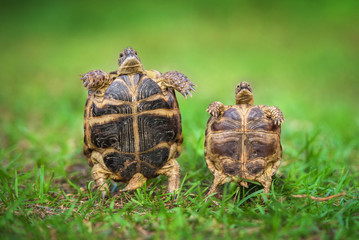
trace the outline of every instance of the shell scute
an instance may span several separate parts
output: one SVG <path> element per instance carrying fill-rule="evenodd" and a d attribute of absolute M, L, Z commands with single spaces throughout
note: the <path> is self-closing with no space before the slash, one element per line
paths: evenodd
<path fill-rule="evenodd" d="M 163 142 L 173 143 L 176 139 L 179 132 L 179 115 L 167 116 L 161 116 L 150 114 L 143 114 L 138 117 L 138 129 L 140 142 L 139 146 L 140 148 L 140 152 L 146 151 L 160 143 Z"/>
<path fill-rule="evenodd" d="M 258 175 L 263 174 L 265 168 L 265 164 L 266 165 L 264 161 L 259 160 L 257 161 L 250 161 L 245 163 L 245 166 L 250 176 L 251 175 Z"/>
<path fill-rule="evenodd" d="M 107 148 L 111 147 L 117 150 L 122 152 L 133 153 L 135 152 L 135 147 L 133 133 L 133 116 L 128 116 L 126 117 L 122 117 L 106 123 L 102 123 L 94 124 L 91 128 L 91 140 L 94 145 L 99 148 Z"/>
<path fill-rule="evenodd" d="M 111 104 L 107 104 L 101 107 L 97 107 L 95 103 L 93 103 L 92 108 L 92 116 L 95 117 L 113 114 L 131 114 L 132 112 L 132 108 L 130 104 L 128 104 L 124 103 L 119 105 Z"/>
<path fill-rule="evenodd" d="M 121 169 L 120 173 L 123 179 L 126 180 L 130 180 L 133 176 L 134 175 L 137 173 L 137 165 L 140 164 L 136 161 L 132 163 L 127 166 L 126 168 L 122 169 Z"/>
<path fill-rule="evenodd" d="M 230 134 L 226 135 L 212 135 L 211 140 L 210 148 L 212 153 L 221 156 L 229 157 L 230 158 L 237 161 L 240 160 L 242 150 L 240 145 L 239 144 L 242 140 L 242 135 L 240 134 Z"/>
<path fill-rule="evenodd" d="M 164 162 L 168 159 L 169 155 L 169 149 L 164 147 L 162 148 L 157 148 L 147 152 L 140 154 L 139 157 L 140 161 L 142 161 L 150 164 L 153 166 L 157 167 L 157 168 L 162 166 Z"/>
<path fill-rule="evenodd" d="M 233 119 L 231 120 L 239 121 L 240 123 L 242 116 L 240 112 L 239 112 L 237 108 L 233 107 L 231 108 L 230 108 L 223 113 L 223 117 L 226 118 Z"/>
<path fill-rule="evenodd" d="M 150 178 L 154 177 L 156 172 L 158 169 L 145 163 L 141 162 L 140 165 L 140 171 L 146 178 Z"/>
<path fill-rule="evenodd" d="M 224 159 L 221 164 L 224 172 L 225 173 L 232 176 L 241 177 L 239 178 L 244 177 L 244 174 L 242 170 L 242 166 L 237 162 L 232 160 L 233 159 Z"/>
<path fill-rule="evenodd" d="M 268 119 L 265 114 L 261 109 L 257 107 L 254 107 L 249 110 L 247 115 L 246 118 L 246 129 L 251 130 L 255 130 L 260 131 L 258 130 L 267 131 L 273 131 L 275 127 L 272 121 L 273 120 Z"/>
<path fill-rule="evenodd" d="M 119 172 L 123 169 L 124 169 L 126 165 L 130 165 L 130 163 L 135 162 L 135 155 L 133 154 L 129 154 L 116 152 L 112 152 L 107 154 L 104 156 L 104 162 L 107 168 L 111 170 L 113 172 Z"/>
<path fill-rule="evenodd" d="M 158 84 L 156 82 L 149 78 L 145 78 L 139 85 L 137 91 L 137 101 L 148 98 L 149 97 L 158 94 L 162 94 L 162 91 Z"/>
<path fill-rule="evenodd" d="M 241 124 L 240 124 L 237 122 L 231 121 L 227 119 L 222 119 L 221 121 L 217 121 L 212 124 L 211 129 L 213 131 L 229 131 L 239 129 L 241 128 Z"/>
<path fill-rule="evenodd" d="M 246 134 L 246 139 L 244 142 L 244 146 L 246 150 L 248 160 L 250 160 L 258 158 L 263 158 L 271 156 L 277 152 L 278 150 L 278 140 L 279 140 L 277 135 L 273 134 L 258 132 L 252 132 Z"/>
<path fill-rule="evenodd" d="M 105 99 L 112 99 L 130 102 L 132 102 L 132 95 L 131 91 L 128 86 L 125 82 L 121 81 L 121 79 L 116 79 L 115 81 L 111 83 L 111 84 L 107 89 L 104 96 Z"/>
<path fill-rule="evenodd" d="M 138 103 L 137 110 L 139 112 L 158 109 L 169 109 L 173 108 L 173 104 L 170 103 L 166 101 L 162 98 L 158 98 L 160 99 L 150 100 L 142 100 L 142 101 Z"/>

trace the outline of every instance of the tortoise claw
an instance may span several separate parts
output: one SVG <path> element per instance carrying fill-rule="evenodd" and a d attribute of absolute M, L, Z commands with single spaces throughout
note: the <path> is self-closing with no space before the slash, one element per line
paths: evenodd
<path fill-rule="evenodd" d="M 212 103 L 211 103 L 206 111 L 211 115 L 216 118 L 217 118 L 221 115 L 224 110 L 224 105 L 222 103 L 218 102 L 214 102 Z"/>
<path fill-rule="evenodd" d="M 286 120 L 282 117 L 278 118 L 277 117 L 274 121 L 274 124 L 278 126 L 279 126 Z"/>
<path fill-rule="evenodd" d="M 104 199 L 108 196 L 107 195 L 106 191 L 101 191 L 101 198 Z"/>
<path fill-rule="evenodd" d="M 216 118 L 218 117 L 218 115 L 216 111 L 209 109 L 205 110 L 211 115 Z"/>
<path fill-rule="evenodd" d="M 192 89 L 195 93 L 196 92 L 192 85 L 189 85 L 181 91 L 182 95 L 187 99 L 188 94 L 190 97 L 193 97 L 191 91 Z"/>
<path fill-rule="evenodd" d="M 91 88 L 98 88 L 108 83 L 109 84 L 111 80 L 109 77 L 109 75 L 105 72 L 101 70 L 94 70 L 84 74 L 80 74 L 81 78 L 80 78 L 83 82 L 83 86 L 87 88 L 88 90 Z"/>
<path fill-rule="evenodd" d="M 190 91 L 191 90 L 187 90 L 187 94 L 191 97 L 192 97 L 192 95 Z"/>

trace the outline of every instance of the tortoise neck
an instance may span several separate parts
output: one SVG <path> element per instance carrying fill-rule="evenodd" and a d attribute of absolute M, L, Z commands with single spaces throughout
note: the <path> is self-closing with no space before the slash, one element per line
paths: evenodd
<path fill-rule="evenodd" d="M 236 98 L 236 105 L 253 105 L 254 101 L 253 97 L 250 99 L 248 99 Z"/>
<path fill-rule="evenodd" d="M 143 65 L 141 64 L 135 64 L 137 65 L 125 66 L 120 66 L 118 70 L 118 74 L 121 75 L 137 74 L 136 73 L 140 74 L 144 72 L 143 67 Z"/>
<path fill-rule="evenodd" d="M 244 90 L 245 91 L 240 91 L 237 93 L 236 93 L 235 97 L 235 101 L 237 105 L 242 104 L 248 104 L 252 105 L 254 101 L 253 95 L 250 91 Z"/>

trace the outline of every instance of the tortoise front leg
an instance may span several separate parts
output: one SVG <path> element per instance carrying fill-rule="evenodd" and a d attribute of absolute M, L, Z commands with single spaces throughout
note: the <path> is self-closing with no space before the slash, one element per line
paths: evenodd
<path fill-rule="evenodd" d="M 164 175 L 168 177 L 168 191 L 169 193 L 173 193 L 177 191 L 179 189 L 180 183 L 180 167 L 178 163 L 175 158 L 171 159 L 161 168 L 161 169 L 156 172 L 157 175 Z"/>
<path fill-rule="evenodd" d="M 88 90 L 95 91 L 98 89 L 102 88 L 105 86 L 110 84 L 114 77 L 115 73 L 111 73 L 109 74 L 104 71 L 100 70 L 94 70 L 84 74 L 80 75 L 82 76 L 81 80 L 83 81 L 83 86 L 87 88 Z"/>
<path fill-rule="evenodd" d="M 162 87 L 175 89 L 176 90 L 182 94 L 186 99 L 189 94 L 192 98 L 191 90 L 195 92 L 197 91 L 194 88 L 195 84 L 190 81 L 185 75 L 177 71 L 170 71 L 160 75 L 159 80 L 160 85 L 162 85 Z"/>
<path fill-rule="evenodd" d="M 222 103 L 218 101 L 214 101 L 216 102 L 211 103 L 206 111 L 214 117 L 217 118 L 221 116 L 222 116 L 222 115 L 225 110 L 225 105 Z"/>
<path fill-rule="evenodd" d="M 263 110 L 267 117 L 271 118 L 274 122 L 274 124 L 278 126 L 284 122 L 285 120 L 283 114 L 280 109 L 274 106 L 269 107 L 265 105 L 259 105 L 258 107 Z"/>

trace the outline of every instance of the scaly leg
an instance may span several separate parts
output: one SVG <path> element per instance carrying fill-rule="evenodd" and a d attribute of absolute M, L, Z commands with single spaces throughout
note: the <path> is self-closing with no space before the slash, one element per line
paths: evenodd
<path fill-rule="evenodd" d="M 274 176 L 277 171 L 279 166 L 281 162 L 282 161 L 278 160 L 274 162 L 273 165 L 271 172 L 271 176 Z"/>
<path fill-rule="evenodd" d="M 136 190 L 138 188 L 142 187 L 145 183 L 147 179 L 148 178 L 144 177 L 141 173 L 136 173 L 129 181 L 128 185 L 123 189 L 118 192 L 132 191 Z"/>
<path fill-rule="evenodd" d="M 101 191 L 102 197 L 104 199 L 108 190 L 108 186 L 107 182 L 106 182 L 109 176 L 107 172 L 102 168 L 100 164 L 99 165 L 98 163 L 94 165 L 91 172 L 92 178 L 94 179 L 95 183 L 95 187 L 96 187 Z"/>
<path fill-rule="evenodd" d="M 274 122 L 274 124 L 278 126 L 282 124 L 285 120 L 283 114 L 280 109 L 274 106 L 269 107 L 265 105 L 259 105 L 258 107 L 262 109 L 266 115 L 267 117 L 271 118 Z"/>
<path fill-rule="evenodd" d="M 218 101 L 216 101 L 211 103 L 206 111 L 213 116 L 213 117 L 218 118 L 222 115 L 225 110 L 225 105 L 222 103 Z"/>
<path fill-rule="evenodd" d="M 206 196 L 207 197 L 215 193 L 217 193 L 218 189 L 219 186 L 224 184 L 230 180 L 226 175 L 217 171 L 216 171 L 214 175 L 214 180 L 210 189 Z"/>
<path fill-rule="evenodd" d="M 239 184 L 244 187 L 247 188 L 248 188 L 248 182 L 242 181 L 240 181 Z"/>
<path fill-rule="evenodd" d="M 109 74 L 101 70 L 94 70 L 82 75 L 80 76 L 82 76 L 81 80 L 83 81 L 83 86 L 87 88 L 89 90 L 93 91 L 93 92 L 99 89 L 103 88 L 111 83 L 114 78 L 115 73 L 111 73 Z"/>
<path fill-rule="evenodd" d="M 257 179 L 256 180 L 263 185 L 264 189 L 264 193 L 268 193 L 270 192 L 270 188 L 272 181 L 272 180 L 271 176 L 267 174 L 264 174 L 262 175 Z"/>
<path fill-rule="evenodd" d="M 103 163 L 103 159 L 101 154 L 97 151 L 93 151 L 90 156 L 90 160 L 93 165 L 93 167 L 91 173 L 92 177 L 95 182 L 95 186 L 94 187 L 99 189 L 101 191 L 103 199 L 105 197 L 108 190 L 108 186 L 107 182 L 106 182 L 109 177 L 111 172 L 110 172 L 106 169 L 105 169 L 101 163 Z"/>
<path fill-rule="evenodd" d="M 169 193 L 173 193 L 179 189 L 180 183 L 180 167 L 178 163 L 175 158 L 171 159 L 160 169 L 155 173 L 159 175 L 164 175 L 168 177 L 168 191 Z"/>
<path fill-rule="evenodd" d="M 158 82 L 162 88 L 171 88 L 176 90 L 182 94 L 186 99 L 189 94 L 192 98 L 191 90 L 195 92 L 194 86 L 197 86 L 191 82 L 185 75 L 177 71 L 169 71 L 159 76 Z"/>

